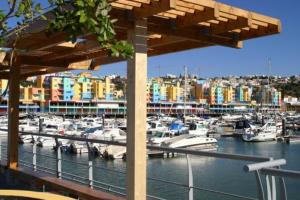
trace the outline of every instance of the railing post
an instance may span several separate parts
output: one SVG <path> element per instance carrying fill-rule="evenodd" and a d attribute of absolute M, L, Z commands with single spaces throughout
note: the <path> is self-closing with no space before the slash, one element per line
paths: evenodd
<path fill-rule="evenodd" d="M 186 154 L 188 169 L 188 180 L 189 184 L 188 182 L 189 192 L 189 200 L 193 200 L 194 195 L 193 192 L 193 176 L 191 162 L 188 154 Z"/>
<path fill-rule="evenodd" d="M 271 176 L 271 185 L 272 183 L 271 187 L 272 195 L 272 200 L 276 200 L 277 196 L 276 192 L 277 194 L 276 189 L 276 184 L 275 177 L 273 176 Z"/>
<path fill-rule="evenodd" d="M 257 184 L 258 190 L 258 199 L 261 200 L 265 200 L 263 186 L 262 184 L 260 175 L 258 170 L 255 171 L 255 172 Z"/>
<path fill-rule="evenodd" d="M 289 199 L 287 197 L 286 187 L 284 177 L 279 177 L 280 194 L 280 198 L 281 200 L 285 200 Z M 279 169 L 280 169 L 280 166 L 276 167 Z"/>
<path fill-rule="evenodd" d="M 58 146 L 57 149 L 57 158 L 56 162 L 57 160 L 57 164 L 56 167 L 57 165 L 56 171 L 57 169 L 57 178 L 61 179 L 62 173 L 61 167 L 62 169 L 61 160 L 61 146 Z"/>
<path fill-rule="evenodd" d="M 88 162 L 89 172 L 89 187 L 92 188 L 93 188 L 93 163 L 91 160 Z"/>
<path fill-rule="evenodd" d="M 62 177 L 62 165 L 61 161 L 62 163 L 61 156 L 61 145 L 59 143 L 57 138 L 55 138 L 56 145 L 57 149 L 56 154 L 57 152 L 56 157 L 56 166 L 57 178 L 61 179 Z"/>
<path fill-rule="evenodd" d="M 92 154 L 89 143 L 87 142 L 86 142 L 88 150 L 88 161 L 89 159 L 88 164 L 88 170 L 89 174 L 88 178 L 89 182 L 89 187 L 92 188 L 93 188 L 93 164 L 92 157 L 91 152 Z"/>
<path fill-rule="evenodd" d="M 37 146 L 35 141 L 33 144 L 33 152 L 32 150 L 33 156 L 33 170 L 36 171 L 37 171 L 37 165 L 36 164 L 37 160 L 36 156 L 38 155 L 36 154 L 37 152 L 36 153 Z"/>
<path fill-rule="evenodd" d="M 272 192 L 270 184 L 270 180 L 268 175 L 266 175 L 266 181 L 267 195 L 267 200 L 273 200 L 272 197 Z"/>

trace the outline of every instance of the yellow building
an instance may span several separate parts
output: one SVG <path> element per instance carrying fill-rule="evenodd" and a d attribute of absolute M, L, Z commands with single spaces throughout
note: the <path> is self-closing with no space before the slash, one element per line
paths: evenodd
<path fill-rule="evenodd" d="M 75 81 L 73 89 L 74 89 L 73 101 L 74 99 L 76 101 L 81 99 L 81 83 L 80 83 L 76 81 Z"/>
<path fill-rule="evenodd" d="M 215 93 L 216 87 L 215 86 L 211 86 L 209 89 L 209 104 L 216 104 L 216 98 Z"/>
<path fill-rule="evenodd" d="M 27 104 L 32 102 L 32 100 L 30 100 L 29 95 L 29 88 L 27 87 L 21 87 L 20 90 L 20 100 L 23 104 Z"/>
<path fill-rule="evenodd" d="M 203 94 L 202 85 L 200 84 L 195 84 L 193 88 L 192 87 L 192 92 L 191 92 L 195 99 L 195 100 L 199 102 L 202 98 L 203 100 Z"/>
<path fill-rule="evenodd" d="M 243 89 L 243 100 L 246 101 L 251 101 L 250 94 L 249 93 L 249 89 L 250 88 L 246 87 L 244 88 Z"/>
<path fill-rule="evenodd" d="M 177 101 L 177 86 L 175 86 L 171 85 L 167 87 L 167 100 L 170 101 Z"/>
<path fill-rule="evenodd" d="M 176 87 L 176 101 L 179 101 L 177 102 L 182 101 L 184 100 L 184 91 L 182 87 L 180 86 L 180 82 L 177 82 Z"/>
<path fill-rule="evenodd" d="M 234 95 L 233 96 L 234 91 L 232 87 L 233 86 L 229 86 L 224 88 L 223 89 L 224 103 L 230 103 L 234 101 L 233 97 Z"/>
<path fill-rule="evenodd" d="M 93 80 L 92 83 L 92 91 L 94 95 L 93 94 L 93 98 L 97 100 L 98 99 L 103 99 L 105 98 L 104 91 L 104 83 L 100 80 Z"/>

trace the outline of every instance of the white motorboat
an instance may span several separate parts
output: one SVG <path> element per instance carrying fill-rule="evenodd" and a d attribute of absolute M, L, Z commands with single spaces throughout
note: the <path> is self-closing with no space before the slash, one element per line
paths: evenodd
<path fill-rule="evenodd" d="M 204 124 L 200 123 L 191 123 L 189 126 L 189 134 L 202 136 L 206 136 L 209 130 Z"/>
<path fill-rule="evenodd" d="M 217 141 L 215 138 L 205 137 L 198 135 L 189 134 L 185 134 L 183 135 L 177 136 L 163 142 L 161 146 L 173 148 L 187 148 L 198 149 L 202 148 L 206 146 L 216 146 Z"/>
<path fill-rule="evenodd" d="M 243 118 L 243 115 L 237 114 L 226 114 L 222 116 L 222 119 L 226 121 L 235 121 Z"/>
<path fill-rule="evenodd" d="M 250 128 L 254 129 L 255 128 L 253 124 L 252 126 L 249 121 L 250 120 L 238 120 L 240 121 L 236 121 L 234 128 L 233 134 L 236 136 L 241 136 L 246 133 L 246 129 L 247 130 Z"/>
<path fill-rule="evenodd" d="M 116 141 L 126 141 L 126 137 L 127 133 L 122 130 L 118 128 L 107 128 L 109 129 L 104 129 L 102 134 L 98 135 L 95 139 L 103 140 Z"/>
<path fill-rule="evenodd" d="M 156 146 L 160 146 L 162 142 L 163 142 L 174 137 L 175 133 L 170 131 L 158 131 L 160 132 L 156 132 L 153 136 L 154 137 L 149 138 L 148 142 L 149 142 L 150 145 Z"/>
<path fill-rule="evenodd" d="M 275 122 L 269 122 L 260 128 L 251 128 L 251 127 L 245 130 L 245 132 L 242 137 L 244 141 L 249 142 L 258 142 L 271 141 L 276 139 L 279 130 L 278 129 Z"/>
<path fill-rule="evenodd" d="M 147 133 L 150 134 L 154 134 L 159 131 L 167 131 L 168 129 L 169 128 L 165 126 L 159 121 L 153 121 L 148 124 L 150 124 L 150 128 L 148 128 Z"/>

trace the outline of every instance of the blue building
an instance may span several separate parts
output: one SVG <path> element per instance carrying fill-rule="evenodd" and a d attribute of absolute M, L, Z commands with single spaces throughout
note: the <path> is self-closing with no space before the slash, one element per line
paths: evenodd
<path fill-rule="evenodd" d="M 151 90 L 151 94 L 152 102 L 154 103 L 158 103 L 160 100 L 161 95 L 160 94 L 160 85 L 157 83 L 153 83 L 152 86 Z"/>
<path fill-rule="evenodd" d="M 243 88 L 241 87 L 237 87 L 236 90 L 236 101 L 239 102 L 243 102 L 244 101 Z"/>
<path fill-rule="evenodd" d="M 63 80 L 63 99 L 66 101 L 71 101 L 73 99 L 74 93 L 73 87 L 74 85 L 74 81 L 70 78 L 64 77 Z"/>
<path fill-rule="evenodd" d="M 215 103 L 218 104 L 223 104 L 224 102 L 223 90 L 222 87 L 218 86 L 217 86 L 215 90 Z"/>
<path fill-rule="evenodd" d="M 108 100 L 113 100 L 113 94 L 112 93 L 108 93 L 106 94 L 105 95 L 105 99 Z"/>

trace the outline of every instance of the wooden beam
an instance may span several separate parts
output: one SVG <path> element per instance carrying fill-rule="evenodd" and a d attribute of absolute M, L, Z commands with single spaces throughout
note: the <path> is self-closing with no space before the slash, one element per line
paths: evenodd
<path fill-rule="evenodd" d="M 155 15 L 159 13 L 165 12 L 171 9 L 173 8 L 171 7 L 175 7 L 175 0 L 151 0 L 149 4 L 142 4 L 142 6 L 140 8 L 136 7 L 133 8 L 133 16 L 136 18 L 143 18 Z"/>
<path fill-rule="evenodd" d="M 14 64 L 13 65 L 10 70 L 9 77 L 9 90 L 8 121 L 8 139 L 7 154 L 8 163 L 7 161 L 8 168 L 12 168 L 13 169 L 17 168 L 18 164 L 18 149 L 19 127 L 19 106 L 20 84 L 20 63 L 18 58 L 15 58 Z"/>
<path fill-rule="evenodd" d="M 173 25 L 173 23 L 169 20 L 165 20 L 159 19 L 159 24 L 156 18 L 150 18 L 149 21 L 148 26 L 148 30 L 152 33 L 162 34 L 165 35 L 179 37 L 184 38 L 188 40 L 193 40 L 199 42 L 201 42 L 214 45 L 219 45 L 234 48 L 242 48 L 242 42 L 240 41 L 235 40 L 231 37 L 227 38 L 214 36 L 207 31 L 203 31 L 191 28 L 177 29 Z M 154 22 L 155 23 L 150 23 L 150 22 Z"/>
<path fill-rule="evenodd" d="M 186 14 L 186 16 L 180 17 L 178 17 L 175 21 L 176 27 L 179 28 L 187 27 L 195 25 L 202 22 L 207 22 L 208 20 L 212 20 L 217 18 L 218 17 L 218 13 L 216 9 L 208 8 L 207 8 L 203 11 L 199 11 L 197 10 L 196 9 L 194 14 Z"/>
<path fill-rule="evenodd" d="M 49 67 L 49 68 L 42 69 L 38 71 L 27 72 L 20 75 L 20 79 L 23 80 L 25 80 L 29 77 L 31 77 L 35 76 L 48 74 L 61 72 L 68 71 L 72 70 L 73 69 L 59 68 L 53 68 Z"/>
<path fill-rule="evenodd" d="M 175 42 L 160 46 L 153 49 L 152 50 L 150 46 L 149 48 L 148 55 L 151 56 L 156 56 L 162 54 L 173 53 L 181 51 L 189 50 L 191 49 L 207 47 L 212 46 L 212 45 L 206 43 L 202 43 L 193 41 L 180 41 L 180 40 Z"/>
<path fill-rule="evenodd" d="M 129 59 L 127 63 L 127 133 L 127 151 L 126 155 L 127 171 L 127 199 L 134 200 L 146 200 L 146 173 L 147 169 L 146 164 L 146 94 L 147 68 L 147 21 L 144 19 L 134 21 L 136 22 L 133 30 L 128 30 L 128 39 L 132 42 L 135 51 L 132 59 Z"/>
<path fill-rule="evenodd" d="M 250 18 L 242 18 L 240 17 L 236 20 L 230 20 L 227 22 L 220 22 L 219 24 L 215 25 L 212 24 L 210 27 L 210 32 L 213 34 L 228 33 L 226 32 L 231 31 L 236 29 L 240 29 L 253 26 L 252 25 L 251 22 L 252 21 L 248 19 Z"/>

